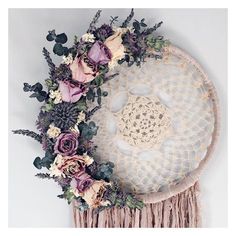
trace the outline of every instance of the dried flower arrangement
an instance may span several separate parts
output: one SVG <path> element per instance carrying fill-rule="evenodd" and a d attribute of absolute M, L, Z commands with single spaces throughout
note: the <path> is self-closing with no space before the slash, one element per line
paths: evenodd
<path fill-rule="evenodd" d="M 13 132 L 31 137 L 42 144 L 45 154 L 44 158 L 36 157 L 33 163 L 37 169 L 47 168 L 47 173 L 36 173 L 37 177 L 44 179 L 52 179 L 62 187 L 62 193 L 57 197 L 66 199 L 69 203 L 77 201 L 81 211 L 91 208 L 102 209 L 115 206 L 122 207 L 126 206 L 139 209 L 143 208 L 143 202 L 130 193 L 122 191 L 118 183 L 113 180 L 113 172 L 114 164 L 110 162 L 104 163 L 98 163 L 94 157 L 96 147 L 92 140 L 98 131 L 98 127 L 91 119 L 93 114 L 98 111 L 101 106 L 101 99 L 109 94 L 102 90 L 100 86 L 116 76 L 116 73 L 112 74 L 112 69 L 120 64 L 125 63 L 129 66 L 141 66 L 147 57 L 153 57 L 161 60 L 163 49 L 169 42 L 161 36 L 156 37 L 152 34 L 161 26 L 162 22 L 155 24 L 152 28 L 147 27 L 144 18 L 140 21 L 134 20 L 129 27 L 134 15 L 133 8 L 128 17 L 119 27 L 115 26 L 118 17 L 111 17 L 110 23 L 95 27 L 102 11 L 99 10 L 94 17 L 86 33 L 81 38 L 75 37 L 73 47 L 66 47 L 67 37 L 65 33 L 56 34 L 55 30 L 49 31 L 46 39 L 54 44 L 53 52 L 64 59 L 57 67 L 53 62 L 48 51 L 43 47 L 43 54 L 49 66 L 49 78 L 45 80 L 46 90 L 40 82 L 33 85 L 25 83 L 23 88 L 25 92 L 31 92 L 30 98 L 36 98 L 39 102 L 43 102 L 37 121 L 37 128 L 40 134 L 27 130 L 14 130 Z M 95 102 L 98 104 L 92 108 L 87 103 Z"/>

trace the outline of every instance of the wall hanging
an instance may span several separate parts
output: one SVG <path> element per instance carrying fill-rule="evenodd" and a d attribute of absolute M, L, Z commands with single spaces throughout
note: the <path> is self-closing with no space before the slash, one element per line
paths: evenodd
<path fill-rule="evenodd" d="M 36 124 L 39 133 L 21 129 L 12 132 L 31 137 L 40 142 L 45 152 L 45 157 L 36 157 L 32 164 L 41 171 L 36 176 L 43 179 L 52 179 L 60 186 L 62 191 L 58 196 L 73 205 L 73 219 L 76 227 L 200 227 L 199 199 L 198 201 L 199 186 L 198 181 L 203 168 L 212 154 L 219 131 L 219 121 L 218 100 L 214 86 L 200 66 L 193 58 L 160 35 L 156 36 L 156 32 L 163 22 L 148 27 L 144 19 L 133 21 L 134 13 L 133 8 L 130 14 L 122 24 L 118 24 L 118 17 L 111 17 L 110 22 L 97 26 L 101 11 L 96 13 L 87 31 L 81 38 L 75 37 L 72 47 L 67 46 L 67 35 L 51 30 L 45 38 L 53 44 L 53 53 L 63 58 L 59 65 L 54 64 L 47 49 L 43 47 L 43 54 L 49 66 L 49 76 L 45 81 L 45 87 L 39 82 L 33 85 L 24 82 L 24 91 L 31 93 L 30 97 L 35 98 L 42 103 Z"/>

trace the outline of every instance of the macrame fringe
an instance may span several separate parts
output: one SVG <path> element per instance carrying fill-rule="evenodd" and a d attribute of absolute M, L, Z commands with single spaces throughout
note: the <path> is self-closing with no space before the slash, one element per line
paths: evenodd
<path fill-rule="evenodd" d="M 74 215 L 75 227 L 84 228 L 154 228 L 158 227 L 179 228 L 200 227 L 200 223 L 199 204 L 198 200 L 199 186 L 198 182 L 191 187 L 177 195 L 170 198 L 161 202 L 145 204 L 145 206 L 142 210 L 125 208 L 113 208 L 102 211 L 99 213 L 95 213 L 95 210 L 91 209 L 84 212 L 80 212 L 79 210 L 74 207 Z"/>

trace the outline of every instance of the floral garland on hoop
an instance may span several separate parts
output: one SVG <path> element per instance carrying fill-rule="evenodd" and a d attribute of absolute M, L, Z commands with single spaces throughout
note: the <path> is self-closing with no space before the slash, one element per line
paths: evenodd
<path fill-rule="evenodd" d="M 52 179 L 60 185 L 63 193 L 57 197 L 66 199 L 70 203 L 75 200 L 80 211 L 90 208 L 102 209 L 115 206 L 122 207 L 126 206 L 139 209 L 143 208 L 143 202 L 135 197 L 132 193 L 127 193 L 121 190 L 118 183 L 112 179 L 114 164 L 110 162 L 98 163 L 95 158 L 96 147 L 92 141 L 93 136 L 97 134 L 98 127 L 91 119 L 92 115 L 101 107 L 101 99 L 109 94 L 105 91 L 101 91 L 100 86 L 116 76 L 111 73 L 114 67 L 125 62 L 129 66 L 141 66 L 147 57 L 153 57 L 161 60 L 163 49 L 169 42 L 161 36 L 155 37 L 151 34 L 160 27 L 161 22 L 148 29 L 144 19 L 140 21 L 134 20 L 131 27 L 128 26 L 134 15 L 133 8 L 130 14 L 120 27 L 113 26 L 118 17 L 111 17 L 110 24 L 106 24 L 96 27 L 101 11 L 97 12 L 92 21 L 87 32 L 79 39 L 75 36 L 74 45 L 69 48 L 63 45 L 68 41 L 65 33 L 57 34 L 54 29 L 47 34 L 47 40 L 55 43 L 53 49 L 54 54 L 62 56 L 63 60 L 58 66 L 54 64 L 48 51 L 43 47 L 43 54 L 49 66 L 49 78 L 44 81 L 48 90 L 44 90 L 41 82 L 31 85 L 24 83 L 24 92 L 33 92 L 29 97 L 34 97 L 40 102 L 44 102 L 40 110 L 37 121 L 37 128 L 40 134 L 27 130 L 13 130 L 14 133 L 29 136 L 41 143 L 45 153 L 44 158 L 36 157 L 33 163 L 36 168 L 40 169 L 45 167 L 47 172 L 35 174 L 38 178 Z M 92 102 L 98 103 L 94 108 L 90 109 L 88 104 Z"/>

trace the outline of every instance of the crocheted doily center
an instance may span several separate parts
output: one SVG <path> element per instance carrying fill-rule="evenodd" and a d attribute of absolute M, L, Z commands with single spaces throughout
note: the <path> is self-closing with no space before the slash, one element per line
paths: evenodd
<path fill-rule="evenodd" d="M 128 101 L 120 113 L 118 123 L 118 131 L 125 141 L 134 146 L 138 145 L 145 145 L 145 147 L 151 147 L 155 144 L 161 143 L 165 138 L 169 132 L 170 122 L 170 117 L 167 109 L 165 105 L 161 104 L 159 99 L 156 97 L 150 97 L 130 96 Z"/>

